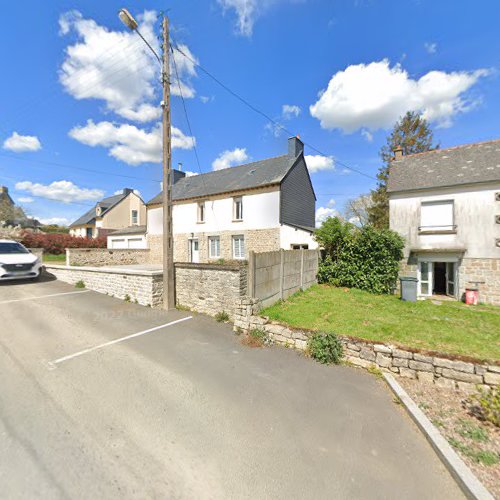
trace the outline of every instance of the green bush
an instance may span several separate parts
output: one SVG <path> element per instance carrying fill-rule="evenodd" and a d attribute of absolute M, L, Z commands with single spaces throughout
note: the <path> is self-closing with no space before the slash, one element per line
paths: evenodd
<path fill-rule="evenodd" d="M 324 364 L 333 363 L 337 364 L 340 363 L 343 353 L 343 347 L 337 335 L 334 332 L 326 333 L 315 332 L 317 333 L 312 334 L 308 342 L 308 349 L 311 356 L 318 361 Z"/>
<path fill-rule="evenodd" d="M 75 285 L 76 288 L 85 288 L 85 284 L 83 280 L 80 280 L 76 282 Z"/>
<path fill-rule="evenodd" d="M 328 218 L 315 233 L 316 239 L 325 250 L 325 255 L 319 267 L 318 276 L 319 282 L 339 286 L 362 289 L 374 293 L 390 293 L 396 283 L 399 270 L 399 263 L 403 256 L 404 240 L 396 233 L 387 229 L 376 229 L 370 226 L 358 228 L 337 218 Z"/>

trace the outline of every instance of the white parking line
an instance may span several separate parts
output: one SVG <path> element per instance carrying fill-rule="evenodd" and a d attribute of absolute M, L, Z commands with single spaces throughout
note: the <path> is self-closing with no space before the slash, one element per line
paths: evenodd
<path fill-rule="evenodd" d="M 90 290 L 85 290 L 85 291 L 63 292 L 64 293 L 51 294 L 42 296 L 38 296 L 30 297 L 19 299 L 15 299 L 4 301 L 0 301 L 0 305 L 5 304 L 24 301 L 41 299 L 60 296 L 76 294 L 80 294 L 90 292 Z"/>
<path fill-rule="evenodd" d="M 51 368 L 55 368 L 55 365 L 94 351 L 102 348 L 122 342 L 133 338 L 153 332 L 158 330 L 164 328 L 183 322 L 187 320 L 192 319 L 192 315 L 187 317 L 183 318 L 155 327 L 133 334 L 89 348 L 77 352 L 57 359 L 48 363 Z"/>

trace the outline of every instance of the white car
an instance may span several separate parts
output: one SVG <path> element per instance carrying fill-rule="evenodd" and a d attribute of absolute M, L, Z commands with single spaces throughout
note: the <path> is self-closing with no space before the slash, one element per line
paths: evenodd
<path fill-rule="evenodd" d="M 20 243 L 12 240 L 4 240 L 0 239 L 0 282 L 9 280 L 24 279 L 30 279 L 35 280 L 39 278 L 43 268 L 41 260 L 30 252 L 30 251 Z"/>

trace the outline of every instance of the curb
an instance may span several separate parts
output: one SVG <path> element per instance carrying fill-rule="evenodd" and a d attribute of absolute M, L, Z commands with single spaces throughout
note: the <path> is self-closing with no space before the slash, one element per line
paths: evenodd
<path fill-rule="evenodd" d="M 393 392 L 400 400 L 411 417 L 425 436 L 441 460 L 453 477 L 461 489 L 468 498 L 479 500 L 494 500 L 494 498 L 461 459 L 434 425 L 430 421 L 410 397 L 398 383 L 393 376 L 387 373 L 383 373 L 384 378 Z"/>

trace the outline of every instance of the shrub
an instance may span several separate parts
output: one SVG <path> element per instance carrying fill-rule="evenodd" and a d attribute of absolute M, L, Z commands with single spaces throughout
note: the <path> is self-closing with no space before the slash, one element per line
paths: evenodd
<path fill-rule="evenodd" d="M 258 329 L 253 329 L 249 331 L 247 335 L 243 338 L 242 342 L 248 346 L 253 347 L 262 347 L 267 344 L 271 344 L 271 339 L 265 331 L 257 328 Z"/>
<path fill-rule="evenodd" d="M 215 316 L 215 320 L 218 322 L 228 322 L 229 320 L 229 315 L 224 311 L 219 311 Z"/>
<path fill-rule="evenodd" d="M 480 419 L 488 421 L 500 428 L 500 387 L 496 386 L 487 390 L 479 389 L 479 393 L 472 396 L 467 400 L 466 404 L 468 407 L 470 413 Z"/>
<path fill-rule="evenodd" d="M 76 282 L 75 285 L 76 288 L 85 288 L 85 284 L 83 280 L 80 280 Z"/>
<path fill-rule="evenodd" d="M 106 248 L 107 244 L 107 240 L 106 237 L 91 238 L 75 237 L 67 234 L 51 233 L 48 234 L 25 231 L 22 234 L 22 244 L 29 248 L 43 248 L 45 253 L 53 254 L 56 255 L 64 253 L 66 248 Z"/>
<path fill-rule="evenodd" d="M 376 229 L 370 226 L 358 228 L 337 218 L 328 218 L 316 232 L 315 236 L 317 240 L 325 249 L 325 256 L 319 266 L 318 277 L 319 282 L 334 285 L 361 289 L 374 293 L 390 293 L 396 283 L 399 270 L 399 263 L 403 256 L 404 240 L 396 233 L 387 229 Z"/>
<path fill-rule="evenodd" d="M 308 349 L 311 356 L 321 363 L 325 364 L 332 363 L 336 364 L 340 363 L 343 353 L 343 347 L 337 335 L 332 332 L 326 333 L 316 332 L 311 335 L 308 342 Z"/>

